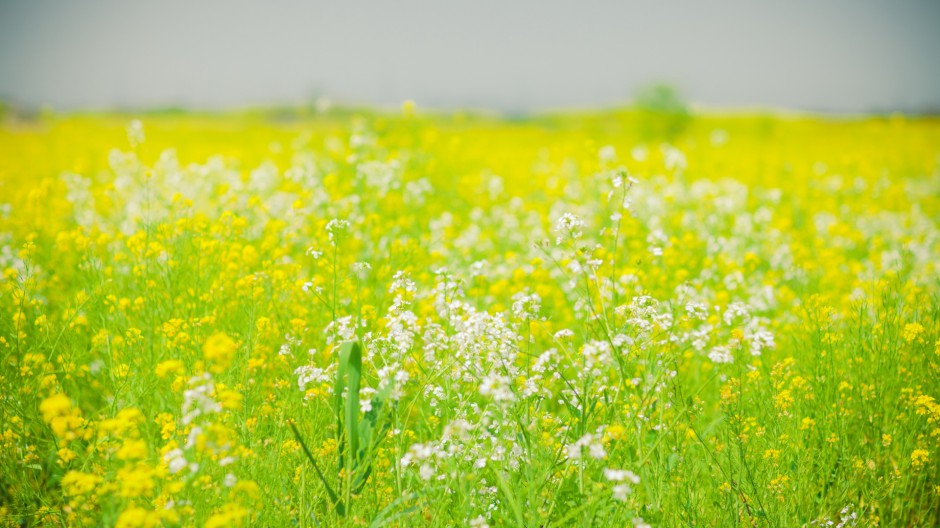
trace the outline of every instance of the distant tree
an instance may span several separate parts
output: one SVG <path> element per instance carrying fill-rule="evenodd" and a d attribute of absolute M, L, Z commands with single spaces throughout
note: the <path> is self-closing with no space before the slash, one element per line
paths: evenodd
<path fill-rule="evenodd" d="M 649 140 L 672 140 L 681 135 L 690 123 L 692 116 L 687 103 L 676 88 L 668 84 L 662 83 L 656 83 L 640 89 L 635 98 L 635 106 L 638 112 L 638 123 L 641 135 Z"/>

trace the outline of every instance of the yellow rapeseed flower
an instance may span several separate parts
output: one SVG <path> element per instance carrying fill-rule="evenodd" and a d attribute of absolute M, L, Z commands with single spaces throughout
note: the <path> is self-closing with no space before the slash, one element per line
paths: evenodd
<path fill-rule="evenodd" d="M 219 373 L 228 368 L 234 358 L 234 355 L 237 349 L 237 343 L 225 333 L 217 332 L 209 337 L 203 345 L 203 356 L 210 365 L 210 369 L 214 372 Z"/>

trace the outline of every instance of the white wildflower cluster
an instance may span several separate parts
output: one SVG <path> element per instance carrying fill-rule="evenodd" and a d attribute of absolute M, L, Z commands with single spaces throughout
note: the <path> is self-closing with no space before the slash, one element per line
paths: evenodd
<path fill-rule="evenodd" d="M 197 451 L 207 457 L 220 467 L 228 466 L 237 460 L 232 452 L 234 447 L 229 440 L 214 433 L 215 424 L 210 420 L 212 416 L 222 412 L 223 408 L 214 398 L 216 388 L 210 373 L 189 379 L 188 387 L 183 394 L 182 416 L 181 423 L 189 427 L 185 443 L 180 447 L 169 450 L 163 456 L 163 460 L 172 475 L 187 470 L 191 474 L 198 472 L 201 466 L 197 461 Z"/>
<path fill-rule="evenodd" d="M 394 159 L 387 162 L 375 161 L 366 161 L 358 164 L 356 168 L 356 178 L 361 181 L 373 192 L 380 196 L 384 196 L 391 191 L 397 189 L 401 186 L 401 174 L 402 166 L 400 160 Z M 417 189 L 418 197 L 423 192 Z"/>
<path fill-rule="evenodd" d="M 306 391 L 308 386 L 312 384 L 325 384 L 330 381 L 331 375 L 326 369 L 306 365 L 295 368 L 294 374 L 297 378 L 298 387 L 301 392 Z"/>
<path fill-rule="evenodd" d="M 282 356 L 289 356 L 293 355 L 293 349 L 300 347 L 303 342 L 299 339 L 294 337 L 289 334 L 284 336 L 285 342 L 279 347 L 278 354 Z"/>
<path fill-rule="evenodd" d="M 433 187 L 427 178 L 421 178 L 417 180 L 406 182 L 404 189 L 404 200 L 407 205 L 414 206 L 419 206 L 424 205 L 427 196 L 433 193 Z"/>
<path fill-rule="evenodd" d="M 527 399 L 538 396 L 549 398 L 553 395 L 549 387 L 550 381 L 561 380 L 561 375 L 554 367 L 560 363 L 560 355 L 556 349 L 548 349 L 540 354 L 531 365 L 529 374 L 526 378 L 521 391 L 522 397 Z"/>
<path fill-rule="evenodd" d="M 423 480 L 454 478 L 458 475 L 476 472 L 490 465 L 517 470 L 523 462 L 523 448 L 511 437 L 507 437 L 506 433 L 512 428 L 511 420 L 497 417 L 489 411 L 481 411 L 477 406 L 471 406 L 458 413 L 467 415 L 451 421 L 445 426 L 440 438 L 434 441 L 412 445 L 399 461 L 403 468 L 416 468 L 418 477 Z"/>
<path fill-rule="evenodd" d="M 701 302 L 690 301 L 685 304 L 685 310 L 688 316 L 696 320 L 701 321 L 706 320 L 709 314 L 708 304 Z"/>
<path fill-rule="evenodd" d="M 541 309 L 541 297 L 536 293 L 519 292 L 512 297 L 513 302 L 512 309 L 513 314 L 517 319 L 528 320 L 535 320 L 539 318 L 539 313 Z"/>
<path fill-rule="evenodd" d="M 413 444 L 399 462 L 404 469 L 414 465 L 419 466 L 419 474 L 422 480 L 429 480 L 435 475 L 435 467 L 433 458 L 436 456 L 446 457 L 446 453 L 442 455 L 441 451 L 436 451 L 436 447 L 432 444 Z"/>
<path fill-rule="evenodd" d="M 763 329 L 757 329 L 755 330 L 749 330 L 745 335 L 751 355 L 758 356 L 765 350 L 771 350 L 775 348 L 775 339 L 772 333 Z"/>
<path fill-rule="evenodd" d="M 72 205 L 75 211 L 74 217 L 77 224 L 87 228 L 91 227 L 96 223 L 97 217 L 95 206 L 95 200 L 91 190 L 92 180 L 75 173 L 65 172 L 60 177 L 66 188 L 66 198 Z"/>
<path fill-rule="evenodd" d="M 555 221 L 554 231 L 559 235 L 556 239 L 556 244 L 560 244 L 565 240 L 576 240 L 582 237 L 585 224 L 581 218 L 571 213 L 565 213 Z"/>
<path fill-rule="evenodd" d="M 647 249 L 653 256 L 662 256 L 664 248 L 668 246 L 668 238 L 661 228 L 654 228 L 647 236 L 647 242 L 648 246 Z"/>
<path fill-rule="evenodd" d="M 811 526 L 843 528 L 853 527 L 858 524 L 859 516 L 853 504 L 850 504 L 840 509 L 837 520 L 832 519 L 831 517 L 827 516 L 815 520 L 810 523 Z"/>
<path fill-rule="evenodd" d="M 714 363 L 719 364 L 729 364 L 734 362 L 734 358 L 728 346 L 717 346 L 712 348 L 707 357 Z"/>
<path fill-rule="evenodd" d="M 327 344 L 337 344 L 352 340 L 356 337 L 356 328 L 352 316 L 343 316 L 328 324 L 324 331 L 326 335 L 326 340 Z"/>
<path fill-rule="evenodd" d="M 411 280 L 407 272 L 403 271 L 397 271 L 392 278 L 392 282 L 388 290 L 390 293 L 398 295 L 400 297 L 413 296 L 417 290 L 415 282 Z"/>
<path fill-rule="evenodd" d="M 609 341 L 593 340 L 586 343 L 582 346 L 582 353 L 584 360 L 585 369 L 598 377 L 602 372 L 601 368 L 605 368 L 613 363 L 613 350 Z"/>
<path fill-rule="evenodd" d="M 190 462 L 186 459 L 185 452 L 178 447 L 167 452 L 163 456 L 163 461 L 167 464 L 170 474 L 176 474 L 183 470 L 188 468 L 191 473 L 195 473 L 198 472 L 199 464 L 195 462 Z"/>
<path fill-rule="evenodd" d="M 365 279 L 366 277 L 372 269 L 372 265 L 367 262 L 354 262 L 352 266 L 353 271 L 360 280 Z"/>
<path fill-rule="evenodd" d="M 408 278 L 407 274 L 399 272 L 395 276 L 389 292 L 396 294 L 388 310 L 385 326 L 386 332 L 385 337 L 381 339 L 394 349 L 396 353 L 394 357 L 395 361 L 401 361 L 414 345 L 416 336 L 421 331 L 417 316 L 409 308 L 411 304 L 409 300 L 414 294 L 416 290 L 415 283 Z"/>
<path fill-rule="evenodd" d="M 612 490 L 613 498 L 618 501 L 625 502 L 632 491 L 630 484 L 636 485 L 640 483 L 640 478 L 630 470 L 604 469 L 604 476 L 607 481 L 614 483 Z"/>
<path fill-rule="evenodd" d="M 750 319 L 751 315 L 746 304 L 739 302 L 733 302 L 728 306 L 723 315 L 723 321 L 728 325 L 736 323 L 747 323 Z"/>
<path fill-rule="evenodd" d="M 450 304 L 463 298 L 464 294 L 461 283 L 444 268 L 436 270 L 436 282 L 434 292 L 435 311 L 443 318 L 449 318 L 448 313 L 450 308 Z M 483 266 L 486 266 L 486 262 L 478 261 L 471 266 L 471 277 L 475 276 L 474 273 L 479 273 Z"/>
<path fill-rule="evenodd" d="M 390 398 L 395 401 L 399 400 L 402 396 L 406 385 L 410 379 L 410 375 L 407 370 L 403 369 L 399 363 L 393 363 L 378 370 L 379 384 L 379 390 L 382 390 L 391 385 Z"/>
<path fill-rule="evenodd" d="M 328 234 L 329 239 L 332 245 L 335 246 L 339 243 L 339 239 L 343 237 L 350 227 L 350 222 L 346 220 L 334 218 L 328 222 L 325 228 Z"/>
<path fill-rule="evenodd" d="M 490 528 L 485 517 L 481 515 L 469 520 L 469 528 Z"/>
<path fill-rule="evenodd" d="M 664 164 L 667 170 L 680 172 L 687 168 L 687 160 L 685 154 L 680 150 L 669 144 L 662 144 L 660 149 L 664 159 Z"/>
<path fill-rule="evenodd" d="M 607 452 L 604 446 L 603 439 L 604 426 L 600 426 L 595 433 L 586 433 L 573 443 L 570 444 L 565 447 L 567 458 L 572 461 L 580 461 L 584 459 L 585 455 L 596 460 L 601 460 L 607 458 Z"/>
<path fill-rule="evenodd" d="M 126 132 L 128 140 L 132 148 L 135 148 L 143 144 L 145 140 L 144 126 L 140 120 L 132 120 L 127 126 Z"/>
<path fill-rule="evenodd" d="M 609 178 L 614 189 L 618 189 L 623 187 L 630 188 L 640 182 L 637 179 L 628 175 L 626 170 L 622 167 L 609 172 Z"/>
<path fill-rule="evenodd" d="M 211 374 L 205 373 L 200 376 L 193 377 L 189 381 L 189 388 L 184 391 L 183 396 L 184 400 L 182 408 L 182 425 L 188 425 L 200 417 L 203 416 L 220 412 L 222 409 L 221 405 L 213 399 L 215 388 Z"/>
<path fill-rule="evenodd" d="M 515 396 L 512 390 L 510 379 L 506 376 L 491 372 L 484 377 L 479 387 L 479 393 L 484 396 L 491 398 L 497 402 L 510 402 L 515 400 Z"/>

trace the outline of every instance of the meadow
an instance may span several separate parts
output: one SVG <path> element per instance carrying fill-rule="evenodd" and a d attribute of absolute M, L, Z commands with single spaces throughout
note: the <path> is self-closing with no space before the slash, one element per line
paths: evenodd
<path fill-rule="evenodd" d="M 940 512 L 940 120 L 899 116 L 843 118 L 787 114 L 696 114 L 676 126 L 636 110 L 547 114 L 524 118 L 424 112 L 408 103 L 399 111 L 88 114 L 7 116 L 0 132 L 0 526 L 298 526 L 556 527 L 621 526 L 938 526 Z"/>

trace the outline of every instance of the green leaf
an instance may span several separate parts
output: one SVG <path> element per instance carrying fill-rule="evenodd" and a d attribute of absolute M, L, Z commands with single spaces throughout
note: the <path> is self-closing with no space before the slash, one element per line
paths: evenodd
<path fill-rule="evenodd" d="M 361 349 L 358 342 L 347 342 L 342 346 L 340 354 L 340 362 L 341 368 L 345 373 L 348 379 L 346 385 L 347 389 L 345 411 L 347 441 L 352 464 L 355 464 L 359 456 L 359 417 L 360 397 L 359 397 L 362 369 Z M 351 464 L 350 470 L 356 470 L 355 466 Z M 343 365 L 347 368 L 342 369 Z"/>
<path fill-rule="evenodd" d="M 306 456 L 313 466 L 315 471 L 325 488 L 330 499 L 333 503 L 338 514 L 342 517 L 345 513 L 345 509 L 344 505 L 332 488 L 321 471 L 315 459 L 303 439 L 293 420 L 288 420 L 288 423 L 296 439 L 300 444 Z"/>

